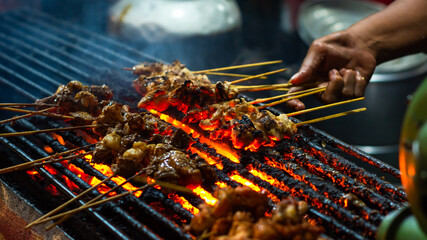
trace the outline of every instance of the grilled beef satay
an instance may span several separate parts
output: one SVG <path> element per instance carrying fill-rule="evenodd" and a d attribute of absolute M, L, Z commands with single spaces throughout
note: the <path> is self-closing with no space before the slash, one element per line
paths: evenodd
<path fill-rule="evenodd" d="M 191 222 L 186 229 L 196 236 L 207 235 L 213 240 L 234 239 L 255 239 L 260 240 L 291 239 L 316 240 L 324 229 L 312 225 L 302 220 L 308 208 L 307 203 L 303 201 L 298 201 L 292 198 L 287 198 L 281 201 L 272 212 L 271 217 L 265 217 L 268 207 L 268 197 L 263 193 L 256 192 L 247 187 L 218 189 L 215 193 L 215 197 L 219 199 L 214 206 L 203 204 L 199 206 L 200 212 L 192 218 Z"/>
<path fill-rule="evenodd" d="M 109 164 L 116 173 L 125 177 L 130 176 L 141 170 L 148 176 L 156 179 L 186 186 L 196 186 L 201 184 L 203 180 L 208 180 L 212 181 L 216 180 L 216 176 L 212 167 L 197 155 L 190 156 L 185 152 L 189 146 L 191 138 L 181 129 L 172 129 L 172 126 L 155 117 L 149 113 L 130 113 L 125 106 L 119 112 L 117 104 L 105 107 L 98 121 L 103 122 L 110 122 L 112 118 L 116 125 L 107 129 L 104 137 L 96 146 L 93 156 L 93 161 Z"/>
<path fill-rule="evenodd" d="M 36 103 L 55 104 L 59 106 L 58 110 L 60 114 L 70 115 L 77 118 L 75 121 L 85 124 L 89 123 L 95 120 L 96 118 L 101 112 L 104 107 L 112 102 L 113 93 L 109 87 L 105 85 L 99 86 L 86 86 L 77 81 L 72 81 L 65 85 L 60 85 L 54 94 L 48 97 L 42 99 L 36 100 Z"/>
<path fill-rule="evenodd" d="M 135 66 L 132 72 L 139 77 L 133 83 L 134 88 L 143 96 L 138 105 L 139 108 L 153 109 L 159 111 L 163 111 L 172 106 L 185 113 L 190 108 L 198 107 L 199 108 L 215 103 L 235 98 L 238 94 L 237 90 L 230 87 L 230 82 L 218 82 L 215 84 L 211 83 L 207 76 L 203 74 L 194 74 L 178 61 L 176 61 L 170 65 L 160 63 L 147 63 Z"/>

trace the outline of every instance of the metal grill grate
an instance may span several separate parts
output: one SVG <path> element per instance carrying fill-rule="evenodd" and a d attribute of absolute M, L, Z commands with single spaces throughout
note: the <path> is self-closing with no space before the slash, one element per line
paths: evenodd
<path fill-rule="evenodd" d="M 225 163 L 222 171 L 217 170 L 220 179 L 234 187 L 239 185 L 227 176 L 234 171 L 280 198 L 291 195 L 307 201 L 312 205 L 308 216 L 328 229 L 326 236 L 354 239 L 372 239 L 380 222 L 386 213 L 401 206 L 407 200 L 404 192 L 391 184 L 366 171 L 347 159 L 351 156 L 378 168 L 396 178 L 401 177 L 398 170 L 308 125 L 292 141 L 292 147 L 283 142 L 272 154 L 267 148 L 255 154 L 242 154 L 241 165 L 237 165 L 202 144 L 193 145 Z M 106 84 L 114 88 L 116 96 L 127 98 L 119 101 L 132 101 L 132 95 L 129 90 L 131 75 L 123 72 L 120 68 L 131 66 L 144 61 L 161 61 L 107 37 L 86 31 L 72 25 L 31 10 L 23 10 L 0 15 L 0 82 L 2 86 L 0 102 L 26 102 L 45 97 L 53 93 L 60 84 L 65 84 L 72 80 L 78 80 L 87 85 L 94 84 Z M 191 219 L 192 214 L 173 201 L 156 189 L 149 189 L 139 199 L 132 195 L 117 203 L 111 203 L 99 209 L 91 209 L 88 213 L 92 220 L 102 225 L 101 229 L 107 229 L 113 236 L 104 235 L 104 239 L 129 239 L 133 238 L 156 239 L 162 238 L 177 239 L 191 239 L 178 225 Z M 49 155 L 42 149 L 41 144 L 46 144 L 59 153 L 68 149 L 47 134 L 41 134 L 35 137 L 18 137 L 14 139 L 0 138 L 2 144 L 15 152 L 22 160 L 27 161 Z M 12 126 L 4 126 L 1 131 L 10 132 L 64 126 L 63 122 L 58 122 L 41 117 L 34 117 L 27 120 L 19 120 Z M 342 195 L 352 193 L 367 203 L 366 207 L 351 211 L 340 203 Z M 69 199 L 75 194 L 57 178 L 42 168 L 37 168 L 39 172 L 62 192 Z M 81 189 L 87 189 L 89 185 L 62 165 L 57 163 L 52 166 L 71 180 Z M 101 180 L 107 178 L 81 158 L 71 162 L 89 174 Z M 261 170 L 283 183 L 283 187 L 276 186 L 250 173 L 250 168 Z M 148 204 L 159 201 L 162 206 L 178 216 L 173 220 L 167 219 Z M 68 141 L 78 146 L 86 145 L 85 140 L 71 133 L 59 133 Z M 282 165 L 281 169 L 269 165 L 260 160 L 267 156 Z M 200 198 L 183 194 L 195 206 L 202 202 Z M 285 153 L 293 156 L 289 158 L 275 152 Z M 107 185 L 111 187 L 117 185 L 110 180 Z M 214 186 L 203 186 L 211 192 Z M 99 195 L 98 191 L 92 191 L 93 196 Z"/>

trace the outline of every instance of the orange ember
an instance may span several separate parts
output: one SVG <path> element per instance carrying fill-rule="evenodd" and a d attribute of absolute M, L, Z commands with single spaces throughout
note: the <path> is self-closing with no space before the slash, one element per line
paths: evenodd
<path fill-rule="evenodd" d="M 282 163 L 274 161 L 268 158 L 265 158 L 265 163 L 272 167 L 284 170 L 286 172 L 294 178 L 300 181 L 305 183 L 310 186 L 313 190 L 317 191 L 318 190 L 317 187 L 310 182 L 305 179 L 304 175 L 299 175 L 294 173 L 292 169 L 288 168 Z M 327 195 L 327 191 L 323 194 Z"/>
<path fill-rule="evenodd" d="M 111 168 L 107 165 L 94 163 L 90 163 L 93 167 L 108 177 L 114 174 Z M 112 181 L 119 185 L 126 181 L 126 179 L 120 176 L 112 177 Z M 134 186 L 130 183 L 127 183 L 122 186 L 125 190 L 132 191 L 138 188 Z M 93 186 L 100 183 L 101 181 L 95 177 L 93 177 L 88 183 Z M 103 183 L 99 188 L 98 190 L 102 193 L 103 193 L 107 192 L 110 188 L 106 187 Z M 142 193 L 142 191 L 138 191 L 133 193 L 136 197 L 139 197 Z M 115 195 L 115 193 L 110 193 L 111 195 Z"/>
<path fill-rule="evenodd" d="M 263 188 L 261 188 L 257 186 L 248 180 L 239 175 L 237 171 L 236 171 L 231 174 L 234 174 L 229 177 L 235 181 L 241 183 L 241 184 L 249 187 L 254 190 L 258 192 L 262 190 L 266 192 L 267 192 L 267 196 L 273 201 L 277 203 L 278 202 L 280 201 L 278 197 L 271 193 L 267 190 Z M 259 176 L 258 173 L 258 172 L 253 172 L 251 169 L 250 171 L 253 175 L 258 177 L 264 180 L 264 179 Z M 263 174 L 268 175 L 260 171 L 259 174 Z"/>
<path fill-rule="evenodd" d="M 49 153 L 53 153 L 54 152 L 52 148 L 50 146 L 46 145 L 43 147 L 46 152 Z"/>
<path fill-rule="evenodd" d="M 176 195 L 177 194 L 169 194 L 168 197 L 174 201 L 181 204 L 183 207 L 185 209 L 189 211 L 194 215 L 198 214 L 199 213 L 199 209 L 195 207 L 190 203 L 184 197 Z"/>
<path fill-rule="evenodd" d="M 192 147 L 190 147 L 190 151 L 197 154 L 208 162 L 208 164 L 213 165 L 214 165 L 220 170 L 224 169 L 223 168 L 223 163 L 218 160 L 212 159 L 214 158 L 209 157 L 207 153 L 199 151 L 199 150 Z"/>
<path fill-rule="evenodd" d="M 197 195 L 201 197 L 207 204 L 212 205 L 212 206 L 216 204 L 217 200 L 216 198 L 212 196 L 212 194 L 207 191 L 200 186 L 196 187 L 198 188 L 193 189 L 193 192 Z"/>
<path fill-rule="evenodd" d="M 215 183 L 215 185 L 216 185 L 220 188 L 224 188 L 228 186 L 228 184 L 224 182 L 219 182 L 221 181 Z"/>
<path fill-rule="evenodd" d="M 233 171 L 230 176 L 230 178 L 239 183 L 252 189 L 258 192 L 262 190 L 257 186 L 245 178 L 239 175 L 240 174 L 236 171 Z"/>
<path fill-rule="evenodd" d="M 204 143 L 215 149 L 218 153 L 228 158 L 232 161 L 236 163 L 240 162 L 239 158 L 236 152 L 227 145 L 223 143 L 217 141 L 213 141 L 209 139 L 204 137 L 199 133 L 187 125 L 165 114 L 159 112 L 155 110 L 150 109 L 149 111 L 153 114 L 157 115 L 161 119 L 171 124 L 176 127 L 180 128 L 193 137 L 199 139 L 199 142 Z"/>
<path fill-rule="evenodd" d="M 59 135 L 55 133 L 54 133 L 49 134 L 53 137 L 52 138 L 56 139 L 61 145 L 65 145 L 66 144 L 62 136 Z"/>

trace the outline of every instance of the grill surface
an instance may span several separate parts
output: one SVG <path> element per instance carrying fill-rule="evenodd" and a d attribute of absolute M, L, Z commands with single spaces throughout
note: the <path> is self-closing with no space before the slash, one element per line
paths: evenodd
<path fill-rule="evenodd" d="M 265 148 L 256 153 L 242 153 L 241 164 L 236 164 L 199 142 L 192 147 L 207 153 L 211 157 L 222 161 L 225 169 L 217 171 L 220 180 L 233 187 L 240 185 L 229 177 L 235 171 L 258 186 L 267 190 L 279 198 L 291 195 L 310 203 L 309 218 L 323 225 L 327 230 L 325 237 L 357 239 L 372 239 L 384 215 L 406 202 L 405 192 L 362 168 L 355 163 L 367 163 L 381 170 L 390 178 L 400 179 L 400 174 L 398 170 L 310 126 L 306 126 L 291 140 L 282 142 L 273 149 Z M 60 84 L 65 84 L 75 79 L 85 84 L 107 84 L 114 90 L 117 101 L 134 104 L 138 97 L 130 90 L 132 75 L 120 69 L 145 61 L 161 61 L 107 37 L 89 32 L 34 11 L 23 10 L 0 15 L 0 83 L 1 89 L 0 102 L 30 102 L 51 95 Z M 80 214 L 60 226 L 77 239 L 91 239 L 95 236 L 100 239 L 191 239 L 180 226 L 192 218 L 191 213 L 156 189 L 150 187 L 139 199 L 132 195 L 116 203 L 112 202 Z M 50 155 L 43 148 L 44 144 L 50 146 L 54 151 L 61 152 L 69 149 L 47 134 L 40 134 L 36 136 L 9 138 L 0 138 L 4 150 L 18 158 L 1 159 L 3 167 Z M 63 122 L 40 117 L 33 117 L 0 128 L 3 133 L 65 126 Z M 60 193 L 50 204 L 55 205 L 76 195 L 59 177 L 42 168 L 36 168 L 48 184 L 53 184 Z M 68 178 L 82 190 L 89 188 L 88 184 L 61 164 L 56 162 L 53 167 L 63 176 Z M 105 176 L 82 159 L 70 161 L 88 174 L 102 180 Z M 19 187 L 25 183 L 13 180 L 19 178 L 32 181 L 25 173 L 14 173 L 0 176 L 0 180 Z M 368 205 L 360 208 L 345 207 L 345 196 L 352 193 Z M 59 133 L 67 141 L 77 146 L 89 144 L 83 139 L 70 132 Z M 203 202 L 200 198 L 182 194 L 194 207 Z M 255 174 L 253 170 L 262 171 L 278 181 L 274 182 Z M 51 210 L 48 203 L 38 205 L 44 213 Z M 48 202 L 44 193 L 40 198 L 33 196 L 35 202 Z M 117 185 L 112 181 L 106 181 L 109 188 Z M 213 186 L 203 186 L 206 190 L 213 191 Z M 1 113 L 1 119 L 12 115 Z M 100 194 L 96 191 L 91 191 L 93 197 Z M 82 199 L 77 205 L 84 204 Z M 121 188 L 118 192 L 127 191 Z"/>

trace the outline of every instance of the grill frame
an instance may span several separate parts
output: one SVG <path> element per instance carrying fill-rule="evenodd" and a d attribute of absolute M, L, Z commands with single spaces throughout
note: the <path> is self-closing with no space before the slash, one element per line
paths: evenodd
<path fill-rule="evenodd" d="M 33 10 L 23 10 L 0 14 L 0 19 L 5 20 L 0 26 L 0 30 L 7 30 L 6 33 L 0 33 L 0 40 L 7 40 L 12 45 L 0 44 L 0 49 L 5 49 L 10 52 L 18 52 L 17 56 L 0 53 L 0 73 L 6 73 L 8 79 L 0 75 L 0 84 L 6 85 L 22 96 L 17 102 L 31 101 L 47 96 L 53 92 L 59 84 L 65 84 L 69 81 L 77 79 L 85 84 L 101 84 L 106 81 L 102 77 L 119 75 L 119 79 L 132 79 L 131 73 L 118 73 L 110 70 L 117 69 L 117 65 L 128 66 L 145 61 L 162 61 L 144 54 L 126 45 L 107 37 L 83 30 L 69 23 L 63 22 Z M 330 152 L 318 142 L 320 138 L 330 146 L 342 149 L 345 155 L 352 155 L 365 162 L 380 169 L 396 178 L 400 177 L 400 171 L 365 153 L 311 126 L 307 126 L 302 129 L 311 134 L 304 142 L 324 152 Z M 181 212 L 180 217 L 186 221 L 192 216 L 158 190 L 151 189 L 149 193 L 142 197 L 142 201 L 133 196 L 125 199 L 130 204 L 134 204 L 148 212 L 153 212 L 161 224 L 166 224 L 168 229 L 172 229 L 180 239 L 187 239 L 192 238 L 171 221 L 167 221 L 144 202 L 160 201 L 163 205 L 177 212 Z M 345 236 L 355 239 L 366 239 L 363 235 L 349 228 L 335 219 L 311 207 L 309 211 L 310 216 L 327 225 L 336 226 L 334 230 Z M 77 44 L 75 45 L 65 42 L 66 51 L 61 51 L 34 37 L 27 37 L 18 30 L 10 27 L 14 24 L 34 33 L 38 33 L 48 40 L 63 42 L 66 40 Z M 130 239 L 131 237 L 122 232 L 107 221 L 104 221 L 104 217 L 95 210 L 90 210 L 89 214 L 102 224 L 118 239 Z M 135 224 L 135 228 L 147 239 L 158 239 L 159 228 L 155 233 L 136 220 L 131 220 L 129 225 Z M 32 159 L 27 153 L 7 139 L 0 138 L 3 145 L 14 151 L 24 160 L 28 161 Z M 47 134 L 41 134 L 40 138 L 57 151 L 63 151 L 68 150 Z M 275 189 L 264 181 L 250 174 L 244 168 L 239 170 L 242 175 L 267 189 Z M 26 144 L 41 157 L 45 156 L 46 152 L 25 137 L 18 137 L 19 141 Z M 55 183 L 69 198 L 74 194 L 68 190 L 53 176 L 48 176 L 44 169 L 39 170 Z M 13 33 L 27 40 L 35 40 L 45 51 L 41 50 L 7 34 Z M 109 203 L 108 208 L 112 208 L 118 214 L 124 214 L 123 218 L 134 219 L 115 203 Z M 26 120 L 19 120 L 17 126 L 25 127 L 32 130 L 39 129 L 33 123 Z M 84 145 L 85 141 L 72 134 L 62 133 L 69 141 L 79 141 Z M 91 167 L 86 169 L 102 180 L 107 177 Z M 113 84 L 115 92 L 130 94 L 119 84 Z M 331 159 L 339 159 L 345 162 L 347 158 L 330 151 Z M 278 189 L 274 190 L 278 196 L 286 196 L 290 194 Z M 106 72 L 106 74 L 90 80 L 93 73 Z M 35 117 L 30 121 L 39 122 L 45 122 L 43 117 Z M 46 124 L 53 126 L 60 126 L 61 124 L 50 121 Z M 16 131 L 16 129 L 6 125 L 5 131 Z M 84 165 L 84 160 L 77 159 L 72 161 Z M 50 31 L 48 35 L 42 34 L 44 27 Z M 228 177 L 223 172 L 218 172 L 224 180 Z M 25 86 L 29 86 L 36 90 L 28 92 Z M 19 60 L 29 61 L 30 68 Z M 55 67 L 39 60 L 37 57 L 44 59 Z M 267 108 L 274 113 L 281 114 L 276 109 Z M 54 33 L 59 34 L 63 38 L 51 37 Z M 82 189 L 86 189 L 89 184 L 81 183 Z M 54 165 L 66 172 L 60 163 Z M 106 182 L 110 187 L 115 185 L 114 181 Z M 33 76 L 38 78 L 37 84 L 32 82 Z M 372 175 L 372 179 L 379 182 L 381 179 Z M 116 52 L 108 48 L 108 46 L 121 50 Z M 135 100 L 131 94 L 130 99 L 123 99 L 130 102 Z M 88 62 L 82 60 L 82 56 L 88 56 Z M 42 68 L 43 72 L 36 71 L 35 66 Z M 28 50 L 32 54 L 25 54 L 22 49 Z M 117 62 L 110 61 L 112 57 L 117 57 Z M 288 182 L 293 179 L 282 177 Z M 371 237 L 375 227 L 371 227 Z M 58 25 L 47 24 L 51 21 Z M 31 26 L 26 22 L 31 22 L 35 27 Z M 29 72 L 18 72 L 23 69 Z M 107 80 L 107 84 L 115 82 Z M 63 29 L 71 30 L 74 32 L 68 32 Z M 4 26 L 5 22 L 11 26 Z M 347 160 L 347 164 L 353 164 Z M 236 185 L 230 181 L 230 185 Z M 96 190 L 92 194 L 97 195 Z M 193 199 L 193 203 L 199 202 Z M 223 158 L 224 162 L 229 161 Z"/>

